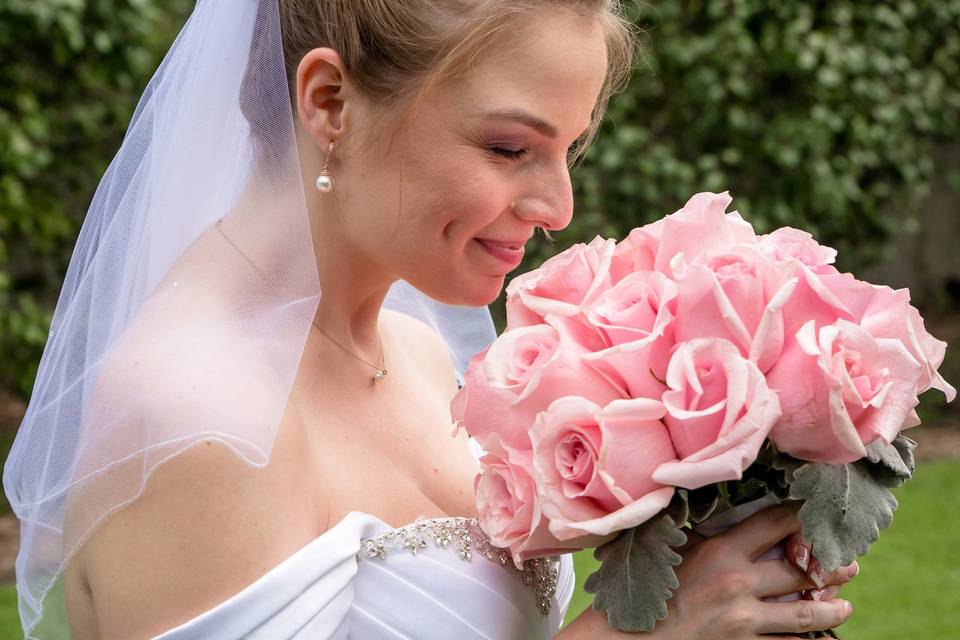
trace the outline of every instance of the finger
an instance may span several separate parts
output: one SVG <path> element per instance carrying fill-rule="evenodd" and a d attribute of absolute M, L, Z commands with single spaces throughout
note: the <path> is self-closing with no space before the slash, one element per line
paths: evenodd
<path fill-rule="evenodd" d="M 823 580 L 826 586 L 842 585 L 848 582 L 860 572 L 859 564 L 855 561 L 854 563 L 838 569 L 834 572 L 827 575 Z"/>
<path fill-rule="evenodd" d="M 786 538 L 785 549 L 786 557 L 796 566 L 802 571 L 806 572 L 809 568 L 809 565 L 812 554 L 812 546 L 803 538 L 802 532 L 798 532 Z"/>
<path fill-rule="evenodd" d="M 833 600 L 839 593 L 843 586 L 836 585 L 838 586 L 829 586 L 822 589 L 812 589 L 808 590 L 803 593 L 803 598 L 809 600 L 826 601 Z"/>
<path fill-rule="evenodd" d="M 765 509 L 753 515 L 729 530 L 714 537 L 730 543 L 732 547 L 743 551 L 751 561 L 788 536 L 799 531 L 801 526 L 797 514 L 799 507 L 799 501 Z"/>
<path fill-rule="evenodd" d="M 805 573 L 800 571 L 785 559 L 764 561 L 756 563 L 752 570 L 756 578 L 754 585 L 753 594 L 759 598 L 779 596 L 810 590 L 815 590 L 816 586 Z"/>
<path fill-rule="evenodd" d="M 801 600 L 790 602 L 760 602 L 759 633 L 802 633 L 810 631 L 820 631 L 836 627 L 848 619 L 852 612 L 852 605 L 847 601 L 839 599 L 828 601 Z"/>
<path fill-rule="evenodd" d="M 842 567 L 831 573 L 826 572 L 819 561 L 815 556 L 810 559 L 810 565 L 807 573 L 816 585 L 818 589 L 822 589 L 827 586 L 844 584 L 850 580 L 859 573 L 859 566 L 856 561 L 850 565 Z"/>
<path fill-rule="evenodd" d="M 818 559 L 814 555 L 811 559 L 809 568 L 807 574 L 815 584 L 818 589 L 823 589 L 826 585 L 826 580 L 829 574 L 824 570 Z"/>

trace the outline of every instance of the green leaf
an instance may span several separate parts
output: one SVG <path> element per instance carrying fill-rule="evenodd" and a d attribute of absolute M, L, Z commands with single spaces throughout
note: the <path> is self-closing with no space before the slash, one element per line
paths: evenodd
<path fill-rule="evenodd" d="M 774 468 L 785 473 L 785 479 L 788 485 L 792 485 L 794 481 L 794 476 L 795 472 L 806 464 L 802 461 L 794 458 L 782 452 L 777 452 L 770 460 L 769 464 Z"/>
<path fill-rule="evenodd" d="M 792 473 L 791 497 L 805 501 L 799 512 L 804 537 L 813 544 L 813 553 L 828 572 L 850 563 L 858 556 L 865 554 L 870 546 L 879 536 L 879 531 L 890 526 L 898 502 L 888 489 L 872 472 L 869 461 L 861 460 L 850 464 L 834 465 L 811 463 L 798 468 Z"/>
<path fill-rule="evenodd" d="M 673 521 L 677 526 L 682 527 L 688 523 L 690 516 L 690 508 L 688 502 L 688 495 L 686 491 L 676 491 L 669 505 L 664 509 L 662 513 L 668 514 Z"/>
<path fill-rule="evenodd" d="M 734 496 L 733 505 L 744 504 L 761 498 L 771 492 L 768 482 L 760 478 L 754 477 L 750 477 L 734 483 Z"/>
<path fill-rule="evenodd" d="M 716 485 L 708 485 L 697 489 L 689 491 L 683 490 L 686 494 L 689 513 L 689 518 L 693 523 L 698 524 L 710 517 L 715 511 L 719 504 L 719 493 Z"/>
<path fill-rule="evenodd" d="M 907 480 L 911 479 L 915 468 L 915 461 L 913 452 L 917 445 L 915 441 L 903 436 L 898 436 L 891 445 L 886 445 L 881 440 L 876 440 L 866 447 L 867 453 L 866 459 L 873 464 L 872 471 L 875 477 L 887 487 L 891 488 L 900 486 Z"/>
<path fill-rule="evenodd" d="M 598 612 L 606 612 L 609 624 L 615 629 L 633 632 L 652 631 L 657 621 L 667 616 L 667 601 L 679 584 L 674 568 L 683 560 L 672 548 L 682 546 L 688 538 L 668 513 L 662 512 L 646 522 L 622 533 L 615 539 L 597 548 L 593 555 L 602 563 L 599 569 L 588 577 L 584 586 L 586 592 L 595 594 L 593 606 Z"/>

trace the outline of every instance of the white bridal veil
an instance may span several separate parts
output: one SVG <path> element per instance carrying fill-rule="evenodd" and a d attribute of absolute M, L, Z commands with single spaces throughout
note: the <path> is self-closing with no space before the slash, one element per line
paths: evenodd
<path fill-rule="evenodd" d="M 201 0 L 144 92 L 121 147 L 101 181 L 85 219 L 65 279 L 26 414 L 3 472 L 4 489 L 21 523 L 21 545 L 16 565 L 20 615 L 27 638 L 68 638 L 61 577 L 68 560 L 105 516 L 136 498 L 155 467 L 203 439 L 220 439 L 249 465 L 266 465 L 321 293 L 308 215 L 306 211 L 281 42 L 278 0 Z M 400 280 L 391 290 L 384 305 L 422 319 L 444 337 L 461 380 L 470 356 L 495 338 L 489 309 L 444 305 Z M 215 222 L 223 216 L 223 229 L 250 259 L 249 263 L 217 233 Z"/>

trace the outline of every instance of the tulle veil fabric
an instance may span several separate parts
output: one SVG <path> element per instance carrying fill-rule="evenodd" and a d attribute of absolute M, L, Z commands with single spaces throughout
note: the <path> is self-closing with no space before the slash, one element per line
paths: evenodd
<path fill-rule="evenodd" d="M 55 312 L 28 408 L 3 472 L 4 489 L 21 523 L 21 545 L 16 564 L 20 614 L 26 638 L 69 638 L 62 588 L 63 571 L 73 554 L 103 518 L 136 498 L 157 466 L 204 439 L 219 439 L 251 466 L 266 465 L 321 294 L 311 233 L 319 232 L 307 213 L 282 50 L 278 0 L 200 0 L 143 94 L 121 147 L 101 181 L 82 226 Z M 496 337 L 488 308 L 445 305 L 401 280 L 392 287 L 384 305 L 423 320 L 444 338 L 461 382 L 469 359 Z M 224 242 L 214 225 L 219 220 L 250 261 Z"/>

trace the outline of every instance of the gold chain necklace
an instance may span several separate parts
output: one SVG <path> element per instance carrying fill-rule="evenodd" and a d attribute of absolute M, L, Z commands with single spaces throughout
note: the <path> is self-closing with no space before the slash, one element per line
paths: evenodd
<path fill-rule="evenodd" d="M 384 355 L 382 339 L 378 336 L 380 347 L 380 366 L 375 365 L 365 360 L 352 352 L 330 336 L 316 323 L 316 320 L 312 320 L 312 324 L 325 336 L 342 349 L 352 356 L 377 370 L 376 374 L 371 378 L 374 382 L 382 379 L 387 375 L 387 371 L 384 367 Z M 223 217 L 216 221 L 216 226 L 223 237 L 258 273 L 263 279 L 269 281 L 269 279 L 264 273 L 225 233 L 222 228 Z"/>

